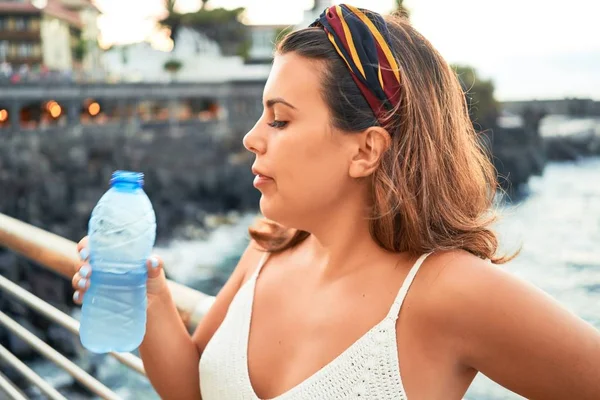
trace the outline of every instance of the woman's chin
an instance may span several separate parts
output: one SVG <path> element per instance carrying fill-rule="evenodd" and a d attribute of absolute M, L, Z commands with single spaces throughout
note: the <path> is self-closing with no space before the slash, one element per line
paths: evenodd
<path fill-rule="evenodd" d="M 276 211 L 276 207 L 273 207 L 272 201 L 266 196 L 263 193 L 260 199 L 259 204 L 259 208 L 262 215 L 266 218 L 273 221 L 277 222 L 275 218 L 273 217 L 278 214 Z"/>
<path fill-rule="evenodd" d="M 286 223 L 286 221 L 289 222 L 289 207 L 287 208 L 283 205 L 275 201 L 272 197 L 268 195 L 266 196 L 263 194 L 260 199 L 259 206 L 261 214 L 266 218 L 279 224 L 284 226 L 289 227 Z"/>

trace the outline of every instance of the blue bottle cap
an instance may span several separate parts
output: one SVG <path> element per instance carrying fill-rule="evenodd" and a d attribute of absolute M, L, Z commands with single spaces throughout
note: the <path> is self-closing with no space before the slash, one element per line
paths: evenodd
<path fill-rule="evenodd" d="M 118 170 L 113 173 L 110 182 L 111 186 L 112 186 L 118 183 L 126 183 L 130 184 L 139 185 L 139 187 L 143 187 L 144 183 L 144 174 L 140 172 Z"/>

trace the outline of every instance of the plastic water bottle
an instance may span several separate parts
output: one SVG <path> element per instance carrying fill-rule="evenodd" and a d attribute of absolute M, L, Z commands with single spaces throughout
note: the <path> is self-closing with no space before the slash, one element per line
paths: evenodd
<path fill-rule="evenodd" d="M 110 189 L 102 196 L 92 212 L 88 227 L 88 235 L 90 256 L 89 261 L 92 268 L 89 287 L 84 296 L 80 324 L 80 339 L 83 346 L 94 353 L 125 352 L 135 350 L 141 343 L 145 334 L 147 297 L 146 292 L 147 271 L 145 262 L 150 255 L 155 242 L 156 228 L 155 214 L 150 201 L 143 189 L 143 173 L 116 170 L 112 176 Z"/>

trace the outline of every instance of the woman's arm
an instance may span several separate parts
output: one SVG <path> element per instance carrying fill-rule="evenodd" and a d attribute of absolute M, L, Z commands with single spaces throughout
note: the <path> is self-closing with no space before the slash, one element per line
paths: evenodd
<path fill-rule="evenodd" d="M 149 301 L 147 316 L 146 334 L 139 350 L 149 380 L 162 399 L 169 400 L 180 399 L 184 400 L 201 399 L 199 380 L 199 361 L 204 348 L 224 318 L 230 303 L 245 279 L 247 271 L 255 266 L 259 261 L 262 253 L 251 243 L 242 256 L 235 270 L 217 296 L 213 305 L 197 326 L 193 336 L 190 336 L 178 313 L 174 302 L 168 290 L 163 291 L 157 298 Z"/>
<path fill-rule="evenodd" d="M 600 333 L 593 327 L 568 311 L 539 289 L 512 276 L 500 268 L 465 253 L 450 253 L 439 258 L 434 277 L 429 284 L 428 297 L 430 321 L 435 323 L 442 334 L 451 336 L 464 365 L 476 369 L 503 386 L 529 399 L 600 399 Z"/>

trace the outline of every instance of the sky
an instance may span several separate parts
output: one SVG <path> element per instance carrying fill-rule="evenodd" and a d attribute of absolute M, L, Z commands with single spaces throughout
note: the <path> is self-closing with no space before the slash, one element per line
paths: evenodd
<path fill-rule="evenodd" d="M 410 11 L 413 26 L 427 38 L 449 62 L 467 64 L 475 68 L 482 77 L 494 80 L 496 88 L 496 98 L 506 100 L 577 97 L 600 99 L 600 2 L 589 0 L 405 0 L 405 4 Z M 99 22 L 103 43 L 126 43 L 148 40 L 160 46 L 161 34 L 156 32 L 154 20 L 163 12 L 163 0 L 94 0 L 103 15 Z M 212 7 L 246 7 L 247 22 L 251 24 L 296 24 L 302 22 L 303 10 L 311 7 L 314 0 L 209 0 Z M 395 0 L 345 0 L 350 4 L 384 13 L 394 8 Z M 198 9 L 201 0 L 178 0 L 178 7 L 183 12 Z"/>

